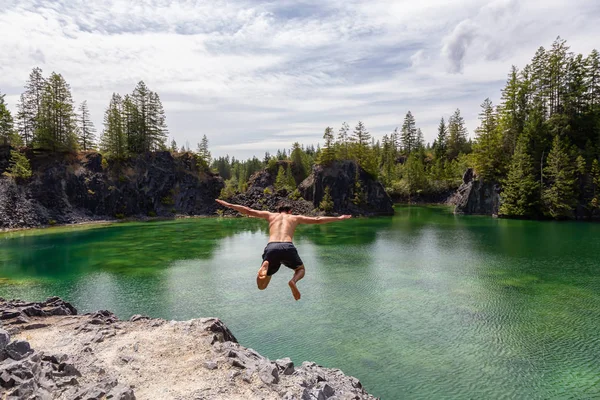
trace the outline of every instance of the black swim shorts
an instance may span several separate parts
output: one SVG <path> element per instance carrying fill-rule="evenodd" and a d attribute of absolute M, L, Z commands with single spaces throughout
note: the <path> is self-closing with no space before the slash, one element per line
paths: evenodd
<path fill-rule="evenodd" d="M 303 264 L 294 245 L 290 242 L 269 242 L 265 248 L 262 257 L 263 261 L 268 261 L 269 263 L 267 275 L 270 276 L 276 273 L 282 264 L 294 270 L 301 266 Z"/>

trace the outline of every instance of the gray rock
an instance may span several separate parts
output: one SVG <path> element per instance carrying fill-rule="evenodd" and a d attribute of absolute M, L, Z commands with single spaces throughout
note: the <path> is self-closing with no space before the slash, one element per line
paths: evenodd
<path fill-rule="evenodd" d="M 280 372 L 284 375 L 292 375 L 295 371 L 294 367 L 294 363 L 292 362 L 290 358 L 282 358 L 284 359 L 279 359 L 275 361 L 276 364 L 279 369 Z"/>
<path fill-rule="evenodd" d="M 259 377 L 264 383 L 271 384 L 275 384 L 279 383 L 279 374 L 277 366 L 269 363 L 263 363 L 259 370 Z"/>
<path fill-rule="evenodd" d="M 8 332 L 6 330 L 0 329 L 0 350 L 4 350 L 9 343 L 10 341 L 10 336 Z"/>
<path fill-rule="evenodd" d="M 15 360 L 20 360 L 24 358 L 29 355 L 32 351 L 30 344 L 26 341 L 20 340 L 16 340 L 6 345 L 6 351 L 9 357 Z"/>
<path fill-rule="evenodd" d="M 131 388 L 119 385 L 111 390 L 106 396 L 106 400 L 136 400 L 134 392 Z"/>
<path fill-rule="evenodd" d="M 2 312 L 0 314 L 0 320 L 5 320 L 15 318 L 21 315 L 20 311 L 16 310 L 12 309 L 14 310 L 2 310 Z"/>
<path fill-rule="evenodd" d="M 150 318 L 150 317 L 138 314 L 134 314 L 136 315 L 131 316 L 129 320 L 130 322 L 134 322 L 142 320 L 149 320 Z"/>
<path fill-rule="evenodd" d="M 203 365 L 206 369 L 212 370 L 217 369 L 218 365 L 217 366 L 217 362 L 213 361 L 206 361 L 208 362 L 204 362 Z"/>

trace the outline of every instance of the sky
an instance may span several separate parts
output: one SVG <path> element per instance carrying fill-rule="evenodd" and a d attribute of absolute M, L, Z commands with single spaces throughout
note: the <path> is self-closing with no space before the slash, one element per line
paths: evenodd
<path fill-rule="evenodd" d="M 522 67 L 530 61 L 539 46 L 549 47 L 558 35 L 566 40 L 572 51 L 586 55 L 594 48 L 600 48 L 600 3 L 596 0 L 452 0 L 395 1 L 321 0 L 226 1 L 220 0 L 110 0 L 94 1 L 72 0 L 0 0 L 0 89 L 13 112 L 31 69 L 39 66 L 47 77 L 52 71 L 62 74 L 70 85 L 76 103 L 87 100 L 98 134 L 102 131 L 103 115 L 113 92 L 130 93 L 140 79 L 161 96 L 171 137 L 181 146 L 187 142 L 193 150 L 204 134 L 208 137 L 213 157 L 228 154 L 241 159 L 289 147 L 296 141 L 307 145 L 321 143 L 327 125 L 337 131 L 344 121 L 353 128 L 360 119 L 376 140 L 398 128 L 410 109 L 427 141 L 433 141 L 440 118 L 447 118 L 459 107 L 472 137 L 478 122 L 479 105 L 488 97 L 497 104 L 511 65 Z"/>

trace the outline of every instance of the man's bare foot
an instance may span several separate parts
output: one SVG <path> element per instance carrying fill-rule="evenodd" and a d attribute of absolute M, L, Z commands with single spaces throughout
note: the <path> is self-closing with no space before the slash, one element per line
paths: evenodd
<path fill-rule="evenodd" d="M 290 280 L 289 283 L 293 296 L 297 302 L 301 297 L 301 295 L 299 291 L 296 286 L 295 282 L 294 282 Z"/>
<path fill-rule="evenodd" d="M 257 285 L 259 289 L 260 290 L 264 290 L 268 285 L 270 281 L 271 277 L 268 276 L 268 265 L 269 265 L 268 261 L 265 261 L 259 270 L 257 276 Z"/>

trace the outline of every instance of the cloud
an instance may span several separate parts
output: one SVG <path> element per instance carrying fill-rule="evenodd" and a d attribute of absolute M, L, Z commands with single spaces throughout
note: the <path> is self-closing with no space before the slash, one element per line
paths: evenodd
<path fill-rule="evenodd" d="M 4 0 L 0 13 L 0 88 L 13 111 L 31 68 L 40 66 L 46 75 L 53 71 L 62 73 L 71 86 L 76 102 L 88 100 L 94 123 L 101 132 L 103 113 L 113 92 L 130 93 L 140 79 L 162 97 L 171 134 L 180 144 L 197 142 L 206 133 L 216 156 L 227 154 L 244 157 L 291 146 L 294 141 L 316 144 L 321 141 L 325 126 L 337 128 L 345 120 L 353 127 L 360 118 L 377 139 L 400 125 L 408 109 L 412 111 L 427 140 L 433 140 L 438 119 L 460 107 L 472 132 L 477 125 L 478 106 L 485 97 L 499 98 L 500 89 L 512 63 L 522 67 L 540 45 L 548 46 L 560 33 L 577 52 L 589 52 L 597 42 L 599 6 L 591 0 L 547 0 L 543 4 L 536 1 L 433 0 L 426 2 L 335 0 L 324 2 L 316 0 L 242 0 L 234 2 L 222 0 L 106 0 L 98 3 L 79 0 Z"/>

